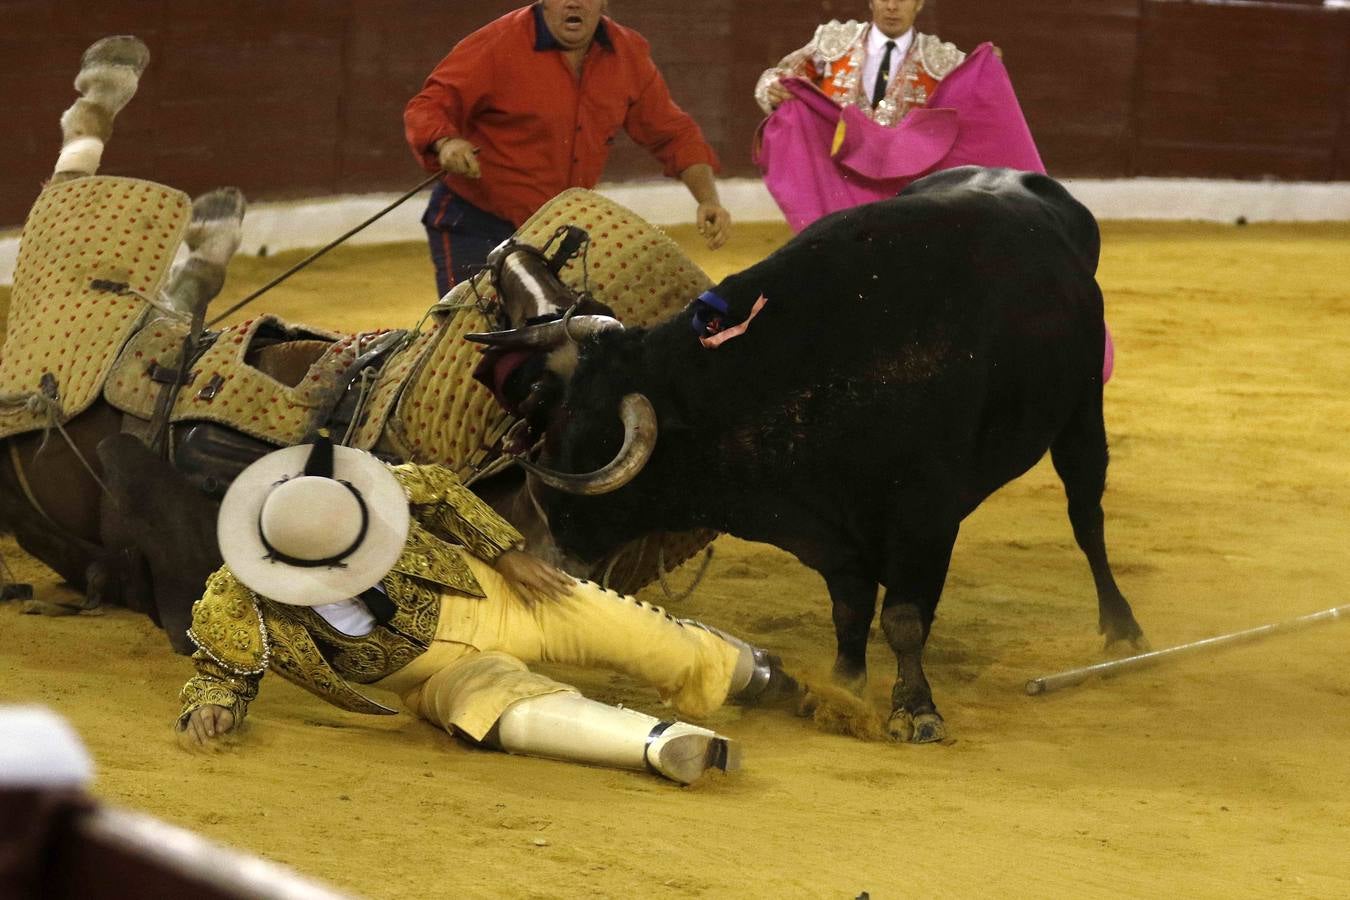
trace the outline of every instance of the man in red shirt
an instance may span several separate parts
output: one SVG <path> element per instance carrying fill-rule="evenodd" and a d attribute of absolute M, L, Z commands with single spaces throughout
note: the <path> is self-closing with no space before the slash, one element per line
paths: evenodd
<path fill-rule="evenodd" d="M 643 36 L 603 15 L 606 0 L 541 0 L 504 16 L 469 35 L 432 71 L 421 92 L 411 99 L 404 110 L 405 135 L 412 150 L 426 171 L 444 170 L 424 217 L 440 295 L 482 266 L 489 250 L 508 237 L 547 200 L 570 187 L 594 187 L 600 178 L 616 133 L 621 127 L 662 164 L 666 175 L 680 178 L 698 203 L 696 224 L 712 249 L 727 239 L 731 217 L 718 198 L 714 175 L 717 159 L 696 123 L 674 103 Z"/>

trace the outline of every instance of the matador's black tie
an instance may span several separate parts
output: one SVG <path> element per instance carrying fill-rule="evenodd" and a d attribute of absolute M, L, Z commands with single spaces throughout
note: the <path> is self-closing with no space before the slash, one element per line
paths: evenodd
<path fill-rule="evenodd" d="M 872 97 L 872 103 L 874 107 L 884 99 L 889 82 L 892 54 L 896 47 L 895 41 L 888 41 L 884 45 L 885 51 L 877 74 Z"/>

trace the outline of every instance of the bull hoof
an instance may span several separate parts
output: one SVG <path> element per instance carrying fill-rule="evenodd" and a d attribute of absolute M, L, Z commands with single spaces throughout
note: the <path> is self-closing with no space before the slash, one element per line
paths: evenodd
<path fill-rule="evenodd" d="M 940 742 L 946 738 L 945 723 L 939 714 L 933 713 L 921 713 L 915 716 L 902 709 L 896 709 L 891 715 L 887 723 L 887 732 L 891 739 L 897 742 L 922 744 Z"/>
<path fill-rule="evenodd" d="M 911 739 L 913 743 L 930 743 L 939 742 L 945 739 L 946 735 L 945 723 L 939 714 L 933 713 L 923 713 L 913 718 L 913 735 Z"/>
<path fill-rule="evenodd" d="M 831 679 L 836 686 L 847 691 L 857 697 L 863 697 L 867 683 L 867 675 L 865 671 L 857 674 L 851 675 L 835 670 Z"/>
<path fill-rule="evenodd" d="M 1141 632 L 1132 636 L 1120 637 L 1107 636 L 1104 646 L 1104 652 L 1108 657 L 1117 658 L 1146 653 L 1152 650 L 1151 644 Z"/>

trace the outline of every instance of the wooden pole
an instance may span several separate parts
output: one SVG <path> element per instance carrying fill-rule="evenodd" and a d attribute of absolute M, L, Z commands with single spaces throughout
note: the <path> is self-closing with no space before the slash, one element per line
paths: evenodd
<path fill-rule="evenodd" d="M 1289 632 L 1350 617 L 1350 605 L 1343 605 L 1280 622 L 1208 638 L 1185 644 L 1035 678 L 1026 682 L 1025 689 L 1028 695 L 1040 695 L 1080 684 L 1093 676 L 1118 674 L 1152 666 L 1166 659 Z"/>

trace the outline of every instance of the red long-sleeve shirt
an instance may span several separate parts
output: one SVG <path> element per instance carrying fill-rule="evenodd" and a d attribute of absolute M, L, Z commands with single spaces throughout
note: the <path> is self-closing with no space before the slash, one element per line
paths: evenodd
<path fill-rule="evenodd" d="M 599 181 L 615 135 L 620 127 L 661 162 L 666 175 L 674 176 L 697 163 L 719 164 L 698 126 L 674 101 L 651 57 L 647 40 L 604 16 L 577 79 L 532 5 L 509 13 L 466 37 L 437 66 L 404 110 L 405 136 L 420 164 L 430 173 L 440 168 L 431 145 L 441 137 L 463 137 L 479 149 L 480 180 L 447 174 L 444 180 L 454 192 L 476 206 L 519 225 L 548 200 L 568 187 L 594 187 Z"/>

